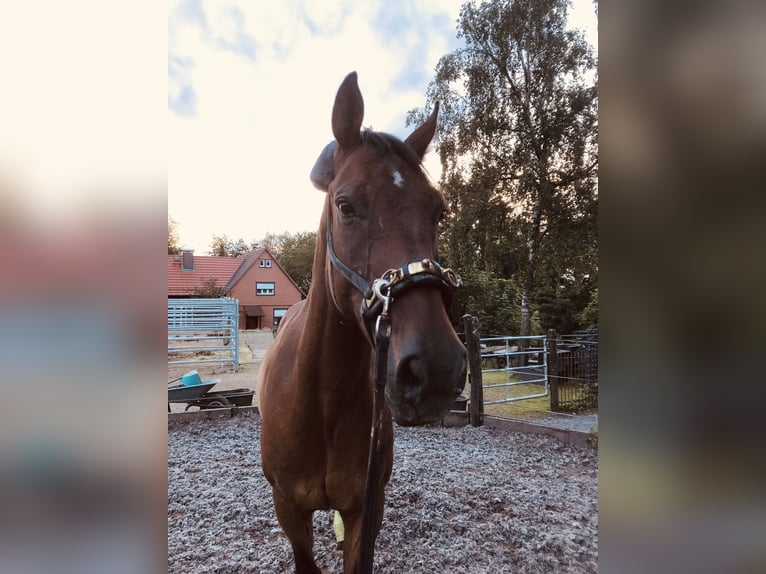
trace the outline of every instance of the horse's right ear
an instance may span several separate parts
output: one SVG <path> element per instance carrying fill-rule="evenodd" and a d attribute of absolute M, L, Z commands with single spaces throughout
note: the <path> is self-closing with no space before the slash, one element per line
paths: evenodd
<path fill-rule="evenodd" d="M 427 120 L 413 132 L 410 136 L 406 138 L 405 143 L 411 146 L 421 160 L 422 160 L 436 132 L 437 126 L 437 119 L 439 108 L 439 102 L 437 101 L 431 114 Z"/>
<path fill-rule="evenodd" d="M 326 192 L 329 186 L 334 177 L 333 159 L 336 146 L 336 142 L 332 141 L 323 148 L 312 169 L 310 175 L 310 180 L 316 188 Z"/>
<path fill-rule="evenodd" d="M 348 150 L 353 148 L 361 143 L 360 131 L 364 112 L 364 105 L 362 96 L 357 83 L 357 73 L 353 71 L 347 75 L 338 90 L 332 112 L 332 130 L 336 140 L 342 149 Z"/>

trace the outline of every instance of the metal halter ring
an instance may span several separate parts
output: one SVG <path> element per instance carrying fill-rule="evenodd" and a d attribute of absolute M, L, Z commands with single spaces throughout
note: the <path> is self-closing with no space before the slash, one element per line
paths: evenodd
<path fill-rule="evenodd" d="M 391 299 L 390 292 L 391 281 L 388 277 L 389 271 L 381 277 L 373 281 L 372 288 L 374 294 L 383 304 L 383 308 L 380 314 L 388 314 L 389 307 Z"/>

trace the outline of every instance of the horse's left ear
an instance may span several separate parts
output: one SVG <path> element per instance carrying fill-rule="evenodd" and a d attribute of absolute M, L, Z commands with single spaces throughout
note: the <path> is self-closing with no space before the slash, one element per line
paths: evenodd
<path fill-rule="evenodd" d="M 355 71 L 348 74 L 339 87 L 333 107 L 331 124 L 333 133 L 341 149 L 349 151 L 361 143 L 360 131 L 364 113 L 364 105 L 362 96 L 358 85 L 357 74 Z"/>
<path fill-rule="evenodd" d="M 428 119 L 411 134 L 406 138 L 405 142 L 417 153 L 418 157 L 422 160 L 430 143 L 435 135 L 437 126 L 437 119 L 439 107 L 439 102 L 437 101 L 431 114 Z"/>

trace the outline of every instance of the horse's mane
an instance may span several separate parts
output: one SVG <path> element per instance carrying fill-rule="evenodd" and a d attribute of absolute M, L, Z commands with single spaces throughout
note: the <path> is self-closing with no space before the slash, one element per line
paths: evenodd
<path fill-rule="evenodd" d="M 408 165 L 416 169 L 422 169 L 421 161 L 417 154 L 410 146 L 393 135 L 383 132 L 377 132 L 370 129 L 364 129 L 361 134 L 363 144 L 369 145 L 381 153 L 389 152 L 393 153 L 406 161 Z"/>

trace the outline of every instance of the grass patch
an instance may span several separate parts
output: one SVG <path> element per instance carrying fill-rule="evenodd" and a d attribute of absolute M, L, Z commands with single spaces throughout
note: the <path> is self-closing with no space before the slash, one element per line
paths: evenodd
<path fill-rule="evenodd" d="M 550 394 L 542 397 L 485 405 L 483 410 L 486 414 L 508 418 L 532 420 L 550 416 Z M 570 382 L 561 382 L 559 389 L 559 396 L 563 407 L 560 411 L 572 414 L 585 414 L 597 412 L 597 394 L 594 400 L 593 392 L 597 393 L 597 388 L 590 388 L 586 385 Z M 502 400 L 511 397 L 519 397 L 543 393 L 544 387 L 539 384 L 519 384 L 508 387 L 503 386 L 499 387 L 487 388 L 486 385 L 500 384 L 505 383 L 509 380 L 506 372 L 482 372 L 484 402 Z M 521 382 L 517 377 L 511 375 L 510 382 Z M 470 390 L 466 387 L 466 396 Z"/>
<path fill-rule="evenodd" d="M 484 410 L 486 414 L 508 418 L 529 419 L 539 418 L 545 416 L 545 412 L 550 410 L 550 396 L 545 396 L 537 398 L 526 399 L 504 403 L 485 405 Z M 509 387 L 483 388 L 484 402 L 508 398 L 539 394 L 543 392 L 544 386 L 536 384 L 522 384 Z M 483 385 L 504 383 L 508 380 L 506 373 L 500 372 L 482 373 Z M 519 380 L 511 376 L 511 382 Z"/>

